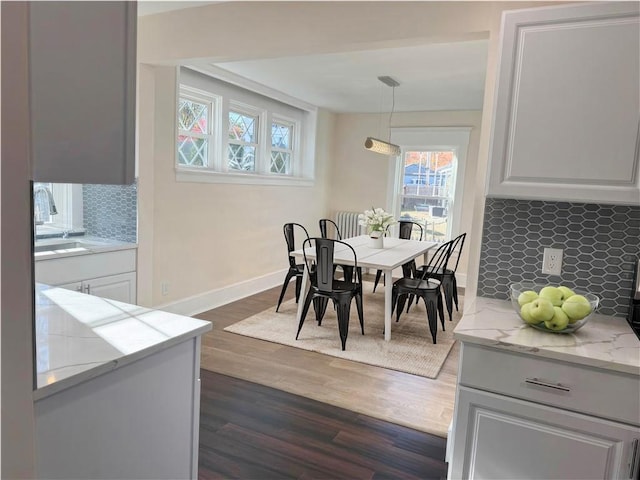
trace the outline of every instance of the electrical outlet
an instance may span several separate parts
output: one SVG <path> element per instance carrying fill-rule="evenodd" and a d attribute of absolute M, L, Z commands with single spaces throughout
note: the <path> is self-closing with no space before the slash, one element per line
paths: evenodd
<path fill-rule="evenodd" d="M 563 249 L 545 248 L 544 250 L 542 272 L 544 274 L 557 275 L 561 275 L 562 260 L 563 254 Z"/>
<path fill-rule="evenodd" d="M 167 282 L 162 282 L 161 285 L 161 292 L 162 296 L 164 296 L 168 295 L 169 291 L 169 283 Z"/>

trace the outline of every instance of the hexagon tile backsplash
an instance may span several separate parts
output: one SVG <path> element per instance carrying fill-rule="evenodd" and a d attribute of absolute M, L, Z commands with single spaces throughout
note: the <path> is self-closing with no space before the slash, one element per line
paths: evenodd
<path fill-rule="evenodd" d="M 137 241 L 137 182 L 130 185 L 111 185 L 87 184 L 83 185 L 83 221 L 86 235 L 94 236 L 134 243 Z"/>
<path fill-rule="evenodd" d="M 494 298 L 508 299 L 508 290 L 511 283 L 526 281 L 545 284 L 561 284 L 598 295 L 601 299 L 600 314 L 626 317 L 628 311 L 634 263 L 640 256 L 640 207 L 576 203 L 487 198 L 485 212 L 477 295 Z M 541 274 L 543 251 L 546 247 L 563 249 L 562 272 L 560 276 Z"/>

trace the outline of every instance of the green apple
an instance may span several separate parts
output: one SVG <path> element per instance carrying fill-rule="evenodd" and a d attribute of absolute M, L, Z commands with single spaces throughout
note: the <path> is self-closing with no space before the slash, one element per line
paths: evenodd
<path fill-rule="evenodd" d="M 569 323 L 569 318 L 562 309 L 561 307 L 553 306 L 554 312 L 553 316 L 550 320 L 543 322 L 548 329 L 556 331 L 564 330 Z"/>
<path fill-rule="evenodd" d="M 532 318 L 531 315 L 530 311 L 532 306 L 532 303 L 527 303 L 522 306 L 520 313 L 521 317 L 526 323 L 531 324 L 537 324 L 541 323 L 540 321 Z"/>
<path fill-rule="evenodd" d="M 563 296 L 563 301 L 576 294 L 574 292 L 569 288 L 565 286 L 559 286 L 558 289 L 559 290 L 562 292 Z"/>
<path fill-rule="evenodd" d="M 538 294 L 534 291 L 530 290 L 523 292 L 519 294 L 518 298 L 518 302 L 521 307 L 526 304 L 538 298 Z"/>
<path fill-rule="evenodd" d="M 530 316 L 532 320 L 539 322 L 543 322 L 551 319 L 554 315 L 554 307 L 552 303 L 548 300 L 540 297 L 529 303 L 531 306 L 528 311 Z"/>
<path fill-rule="evenodd" d="M 561 306 L 563 299 L 563 294 L 561 290 L 556 287 L 548 286 L 541 289 L 539 293 L 539 298 L 544 298 L 550 301 L 553 306 Z"/>
<path fill-rule="evenodd" d="M 584 318 L 591 313 L 591 306 L 589 300 L 582 295 L 575 294 L 567 299 L 562 305 L 562 309 L 569 318 L 570 322 L 573 323 Z"/>

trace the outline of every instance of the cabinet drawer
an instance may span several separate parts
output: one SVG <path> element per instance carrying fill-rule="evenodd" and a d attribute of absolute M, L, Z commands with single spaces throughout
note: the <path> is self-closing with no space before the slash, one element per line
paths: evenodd
<path fill-rule="evenodd" d="M 463 344 L 461 352 L 461 365 L 458 382 L 462 385 L 555 406 L 624 422 L 634 425 L 640 425 L 640 377 L 621 373 L 501 350 L 469 344 Z"/>
<path fill-rule="evenodd" d="M 57 285 L 123 273 L 136 271 L 136 249 L 129 249 L 94 254 L 73 256 L 35 262 L 35 277 L 37 282 L 53 285 Z"/>

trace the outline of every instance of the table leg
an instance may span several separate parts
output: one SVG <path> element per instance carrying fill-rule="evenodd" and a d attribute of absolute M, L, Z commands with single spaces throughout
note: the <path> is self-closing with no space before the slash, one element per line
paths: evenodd
<path fill-rule="evenodd" d="M 384 311 L 385 315 L 384 320 L 385 327 L 384 331 L 385 341 L 389 341 L 391 338 L 391 323 L 392 293 L 393 283 L 392 274 L 392 270 L 384 270 L 385 286 L 385 300 Z"/>
<path fill-rule="evenodd" d="M 302 280 L 300 295 L 298 302 L 298 305 L 296 317 L 296 326 L 298 325 L 301 317 L 304 304 L 306 298 L 308 283 L 309 275 L 308 270 L 305 266 L 303 275 Z"/>

